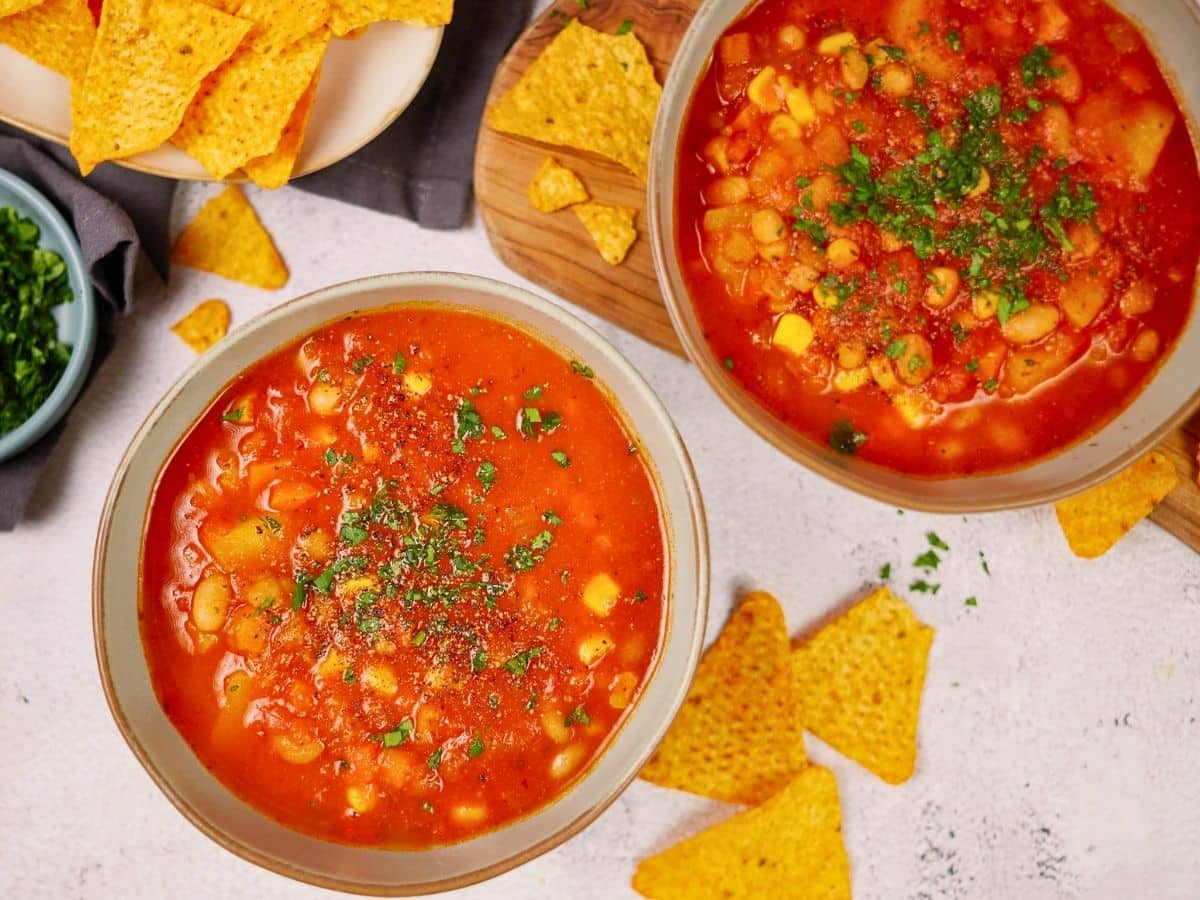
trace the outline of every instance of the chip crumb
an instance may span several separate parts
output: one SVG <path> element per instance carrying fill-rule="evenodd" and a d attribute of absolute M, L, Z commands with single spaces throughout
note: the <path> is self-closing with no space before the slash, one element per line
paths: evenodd
<path fill-rule="evenodd" d="M 824 900 L 850 900 L 851 890 L 849 862 L 843 841 L 839 794 L 834 774 L 821 766 L 809 766 L 765 803 L 728 819 L 639 863 L 631 884 L 643 896 L 657 900 L 701 900 L 708 897 L 729 900 L 758 900 L 769 897 L 810 898 Z"/>
<path fill-rule="evenodd" d="M 222 299 L 210 299 L 200 303 L 183 318 L 171 326 L 171 330 L 198 354 L 204 352 L 227 334 L 231 318 L 229 307 Z"/>
<path fill-rule="evenodd" d="M 807 765 L 801 725 L 796 715 L 787 626 L 778 601 L 766 592 L 751 592 L 742 601 L 700 663 L 683 706 L 659 748 L 640 774 L 643 780 L 731 802 L 754 804 L 767 800 Z"/>
<path fill-rule="evenodd" d="M 172 249 L 171 261 L 265 289 L 278 289 L 287 283 L 288 271 L 271 238 L 248 201 L 237 187 L 232 185 L 206 203 L 192 223 L 183 230 Z"/>
<path fill-rule="evenodd" d="M 635 222 L 637 213 L 636 209 L 589 202 L 577 204 L 572 208 L 592 238 L 602 258 L 612 266 L 621 265 L 637 237 Z"/>
<path fill-rule="evenodd" d="M 1179 479 L 1175 466 L 1165 454 L 1156 451 L 1148 454 L 1112 478 L 1076 496 L 1057 502 L 1055 508 L 1057 519 L 1073 554 L 1083 558 L 1097 558 L 1109 550 L 1177 486 Z"/>
<path fill-rule="evenodd" d="M 793 652 L 793 669 L 797 687 L 799 716 L 805 728 L 888 783 L 901 784 L 914 773 L 917 751 L 917 729 L 929 651 L 935 631 L 918 620 L 906 603 L 886 588 L 880 588 L 825 626 Z"/>
<path fill-rule="evenodd" d="M 599 32 L 572 19 L 552 40 L 509 92 L 486 111 L 486 122 L 494 129 L 551 144 L 592 152 L 620 163 L 644 181 L 647 175 L 650 140 L 661 91 L 645 48 L 634 34 L 613 35 Z"/>
<path fill-rule="evenodd" d="M 589 200 L 589 194 L 576 173 L 570 169 L 562 165 L 554 157 L 546 157 L 529 186 L 529 199 L 534 208 L 542 212 L 551 213 Z"/>

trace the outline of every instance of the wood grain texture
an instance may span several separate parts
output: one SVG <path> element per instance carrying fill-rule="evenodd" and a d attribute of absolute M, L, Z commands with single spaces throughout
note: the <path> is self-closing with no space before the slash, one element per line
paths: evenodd
<path fill-rule="evenodd" d="M 509 268 L 549 290 L 676 354 L 682 354 L 659 291 L 646 229 L 646 184 L 616 164 L 572 148 L 554 147 L 494 131 L 484 123 L 479 135 L 475 166 L 475 188 L 481 217 L 493 249 Z M 600 31 L 615 32 L 625 20 L 633 22 L 634 31 L 645 44 L 661 84 L 679 42 L 701 0 L 590 0 L 586 9 L 576 0 L 557 0 L 520 37 L 498 69 L 488 97 L 489 107 L 511 88 L 571 16 Z M 613 267 L 604 262 L 577 217 L 570 209 L 551 214 L 538 213 L 528 201 L 528 184 L 546 156 L 553 156 L 580 175 L 594 201 L 638 208 L 639 238 L 622 266 Z M 1182 484 L 1152 513 L 1151 519 L 1200 553 L 1200 487 L 1197 483 L 1197 447 L 1200 442 L 1200 414 L 1158 446 L 1176 464 Z"/>

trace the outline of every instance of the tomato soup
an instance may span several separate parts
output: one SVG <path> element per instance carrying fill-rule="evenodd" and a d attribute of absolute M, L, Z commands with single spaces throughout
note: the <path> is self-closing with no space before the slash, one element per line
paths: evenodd
<path fill-rule="evenodd" d="M 1200 245 L 1200 179 L 1187 121 L 1137 28 L 1100 0 L 906 0 L 861 4 L 832 0 L 762 0 L 726 31 L 694 95 L 681 135 L 675 197 L 682 271 L 711 351 L 759 403 L 799 432 L 834 449 L 904 473 L 934 477 L 998 471 L 1029 463 L 1088 436 L 1129 404 L 1174 346 L 1191 313 Z"/>
<path fill-rule="evenodd" d="M 464 839 L 536 810 L 564 791 L 603 749 L 652 671 L 663 625 L 667 549 L 654 480 L 634 437 L 584 361 L 569 360 L 510 325 L 472 313 L 412 305 L 337 321 L 258 362 L 232 381 L 182 441 L 162 470 L 149 514 L 143 562 L 142 634 L 152 679 L 162 708 L 205 765 L 242 799 L 289 827 L 326 839 L 365 845 L 420 847 Z"/>

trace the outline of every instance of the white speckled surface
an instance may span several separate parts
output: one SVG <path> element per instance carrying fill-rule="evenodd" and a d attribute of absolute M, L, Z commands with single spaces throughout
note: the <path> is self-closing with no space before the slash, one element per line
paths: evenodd
<path fill-rule="evenodd" d="M 708 509 L 714 570 L 710 639 L 739 590 L 753 585 L 777 592 L 796 631 L 874 582 L 881 563 L 892 562 L 894 582 L 905 586 L 931 527 L 951 545 L 937 596 L 909 595 L 919 615 L 937 628 L 923 709 L 918 773 L 906 786 L 889 787 L 811 738 L 809 754 L 838 773 L 856 897 L 865 900 L 904 898 L 1141 898 L 1194 900 L 1200 891 L 1200 557 L 1146 522 L 1101 561 L 1083 562 L 1070 556 L 1050 509 L 967 518 L 904 514 L 838 490 L 786 461 L 715 404 L 692 367 L 588 316 L 634 362 L 672 410 L 696 462 Z M 25 525 L 0 538 L 0 708 L 5 728 L 0 747 L 0 898 L 328 897 L 251 866 L 211 843 L 174 812 L 127 750 L 104 705 L 92 654 L 88 575 L 95 527 L 110 476 L 137 424 L 193 357 L 167 327 L 202 298 L 227 297 L 237 323 L 292 295 L 351 277 L 412 268 L 459 270 L 516 281 L 495 259 L 478 224 L 457 233 L 424 232 L 409 223 L 287 189 L 251 196 L 293 271 L 287 290 L 274 296 L 180 267 L 165 297 L 144 297 L 138 315 L 122 324 L 119 344 L 73 414 Z M 562 848 L 487 884 L 451 896 L 481 900 L 515 897 L 596 900 L 633 896 L 627 885 L 637 859 L 727 814 L 720 804 L 637 783 L 596 824 Z M 176 210 L 177 227 L 214 188 L 187 188 Z M 991 565 L 990 578 L 980 568 L 981 549 Z"/>

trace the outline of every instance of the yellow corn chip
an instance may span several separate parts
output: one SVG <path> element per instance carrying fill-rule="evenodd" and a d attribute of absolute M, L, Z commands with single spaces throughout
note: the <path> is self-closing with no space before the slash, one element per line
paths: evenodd
<path fill-rule="evenodd" d="M 538 210 L 544 212 L 553 212 L 588 200 L 589 196 L 582 182 L 572 170 L 560 164 L 553 157 L 547 157 L 539 169 L 529 187 L 530 203 Z"/>
<path fill-rule="evenodd" d="M 1152 452 L 1112 478 L 1083 493 L 1056 503 L 1055 510 L 1061 528 L 1073 553 L 1082 558 L 1097 558 L 1110 549 L 1177 486 L 1179 479 L 1173 463 L 1162 453 Z"/>
<path fill-rule="evenodd" d="M 211 299 L 202 302 L 182 319 L 170 328 L 198 354 L 205 351 L 227 334 L 231 318 L 229 307 L 223 300 Z"/>
<path fill-rule="evenodd" d="M 183 230 L 172 249 L 171 261 L 210 272 L 257 287 L 277 290 L 287 282 L 288 272 L 272 240 L 244 195 L 236 186 L 229 186 L 223 192 L 206 203 L 193 222 Z"/>
<path fill-rule="evenodd" d="M 234 14 L 254 23 L 249 33 L 246 45 L 257 52 L 270 55 L 279 52 L 328 24 L 331 13 L 331 6 L 328 0 L 243 0 L 235 5 Z"/>
<path fill-rule="evenodd" d="M 842 838 L 840 804 L 835 776 L 827 769 L 811 765 L 765 803 L 724 821 L 640 863 L 633 878 L 633 889 L 653 900 L 762 900 L 766 898 L 789 898 L 793 900 L 849 900 L 851 893 L 849 863 Z M 755 760 L 744 760 L 743 765 L 753 765 Z"/>
<path fill-rule="evenodd" d="M 175 143 L 200 162 L 214 179 L 223 179 L 247 162 L 272 153 L 278 145 L 298 103 L 320 65 L 330 38 L 329 30 L 322 28 L 276 53 L 266 54 L 244 47 L 206 79 L 173 139 Z"/>
<path fill-rule="evenodd" d="M 292 175 L 306 133 L 319 79 L 319 69 L 297 104 L 276 148 L 272 153 L 247 162 L 243 167 L 246 175 L 262 188 L 275 189 L 286 185 Z"/>
<path fill-rule="evenodd" d="M 40 4 L 44 0 L 0 0 L 0 17 L 5 17 L 15 15 L 23 12 Z"/>
<path fill-rule="evenodd" d="M 399 21 L 423 27 L 437 27 L 449 24 L 453 14 L 453 0 L 332 0 L 331 27 L 335 35 L 340 37 L 354 30 L 379 21 Z"/>
<path fill-rule="evenodd" d="M 796 716 L 788 634 L 782 610 L 774 597 L 761 591 L 747 595 L 701 661 L 684 705 L 654 756 L 639 774 L 650 782 L 732 802 L 756 804 L 775 794 L 807 765 L 802 729 Z"/>
<path fill-rule="evenodd" d="M 532 64 L 516 86 L 487 111 L 487 123 L 495 129 L 555 145 L 568 146 L 598 154 L 618 162 L 644 180 L 647 173 L 650 140 L 661 91 L 643 45 L 632 32 L 622 35 L 601 33 L 572 19 Z"/>
<path fill-rule="evenodd" d="M 886 588 L 881 588 L 841 615 L 792 653 L 801 724 L 807 729 L 890 784 L 898 784 L 908 779 L 915 769 L 917 728 L 928 655 L 935 631 L 917 620 L 909 607 Z"/>
<path fill-rule="evenodd" d="M 233 53 L 251 24 L 195 0 L 105 0 L 96 40 L 73 119 L 70 146 L 82 173 L 86 175 L 101 161 L 123 158 L 158 147 L 175 132 L 204 78 Z"/>
<path fill-rule="evenodd" d="M 63 75 L 71 82 L 73 91 L 82 86 L 96 32 L 95 22 L 85 0 L 46 0 L 20 14 L 0 18 L 0 43 L 11 46 L 23 55 L 44 66 Z"/>
<path fill-rule="evenodd" d="M 637 212 L 634 208 L 618 207 L 596 203 L 579 203 L 572 208 L 594 241 L 603 259 L 611 265 L 621 265 L 637 237 L 635 222 Z"/>

